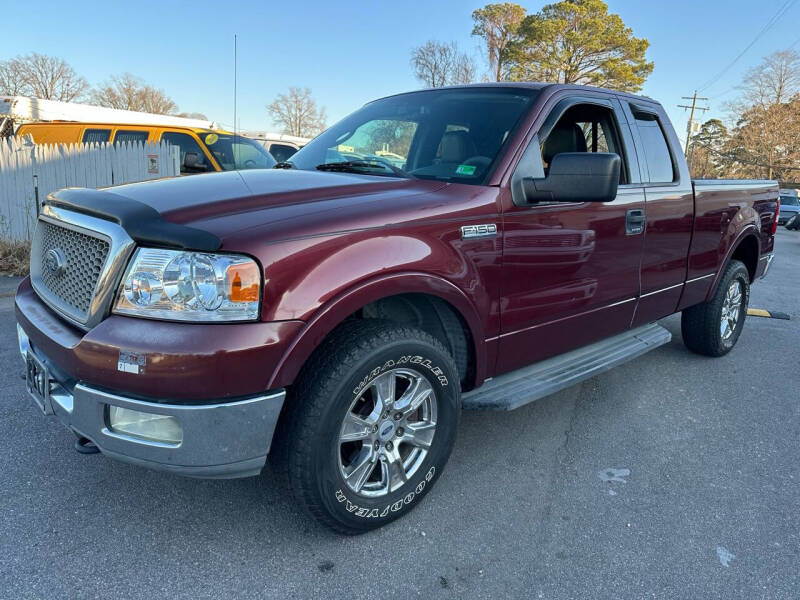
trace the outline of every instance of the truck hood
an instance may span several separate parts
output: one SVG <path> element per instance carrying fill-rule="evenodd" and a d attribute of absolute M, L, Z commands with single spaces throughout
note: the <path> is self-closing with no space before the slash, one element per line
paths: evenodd
<path fill-rule="evenodd" d="M 104 191 L 144 203 L 158 211 L 165 220 L 209 232 L 223 240 L 223 246 L 230 246 L 225 240 L 257 228 L 259 236 L 268 233 L 270 239 L 283 238 L 334 232 L 353 227 L 362 228 L 386 224 L 402 217 L 403 207 L 408 205 L 409 198 L 433 192 L 448 184 L 434 181 L 342 173 L 271 169 L 203 174 L 117 186 Z"/>

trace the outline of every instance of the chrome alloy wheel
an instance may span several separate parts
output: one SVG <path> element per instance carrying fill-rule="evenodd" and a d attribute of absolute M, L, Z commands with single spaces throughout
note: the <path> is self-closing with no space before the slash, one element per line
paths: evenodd
<path fill-rule="evenodd" d="M 742 285 L 738 279 L 734 279 L 731 283 L 725 295 L 722 307 L 720 327 L 720 333 L 723 341 L 727 341 L 734 333 L 738 322 L 741 317 L 743 308 L 742 303 L 743 298 Z"/>
<path fill-rule="evenodd" d="M 437 419 L 437 400 L 433 388 L 426 378 L 415 371 L 400 368 L 387 371 L 371 381 L 351 404 L 343 420 L 339 436 L 338 458 L 340 473 L 348 486 L 353 492 L 366 497 L 381 497 L 399 489 L 418 471 L 428 453 L 435 434 Z"/>

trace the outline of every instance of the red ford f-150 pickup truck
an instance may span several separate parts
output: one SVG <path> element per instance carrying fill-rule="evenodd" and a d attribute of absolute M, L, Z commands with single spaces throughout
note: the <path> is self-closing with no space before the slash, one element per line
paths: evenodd
<path fill-rule="evenodd" d="M 779 209 L 778 184 L 766 181 L 692 181 L 674 132 L 661 106 L 649 98 L 578 86 L 531 84 L 493 84 L 426 90 L 373 101 L 327 130 L 276 169 L 210 174 L 95 190 L 69 189 L 52 194 L 44 204 L 33 241 L 30 275 L 15 295 L 20 349 L 26 362 L 28 388 L 37 405 L 111 457 L 147 467 L 198 477 L 239 477 L 260 474 L 270 451 L 287 464 L 289 482 L 299 503 L 328 526 L 347 534 L 381 526 L 410 510 L 428 492 L 444 468 L 454 442 L 461 408 L 508 410 L 540 398 L 666 343 L 671 335 L 655 321 L 681 311 L 683 341 L 694 352 L 719 357 L 733 348 L 744 326 L 750 285 L 768 271 Z"/>

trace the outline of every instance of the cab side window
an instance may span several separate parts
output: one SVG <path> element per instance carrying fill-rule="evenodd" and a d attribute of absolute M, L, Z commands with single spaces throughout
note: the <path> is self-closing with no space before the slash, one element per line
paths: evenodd
<path fill-rule="evenodd" d="M 179 146 L 180 152 L 181 173 L 185 173 L 190 172 L 195 173 L 203 167 L 208 168 L 208 164 L 206 156 L 200 146 L 194 138 L 188 134 L 177 132 L 164 132 L 161 137 L 161 141 L 170 144 Z M 197 155 L 197 159 L 196 166 L 190 169 L 185 166 L 185 157 L 187 153 L 193 153 Z"/>
<path fill-rule="evenodd" d="M 591 104 L 579 104 L 569 108 L 558 120 L 541 145 L 542 159 L 546 174 L 555 155 L 562 153 L 587 152 L 611 153 L 619 155 L 623 161 L 620 173 L 620 184 L 629 183 L 629 178 L 625 158 L 620 140 L 619 130 L 613 110 L 607 107 Z"/>

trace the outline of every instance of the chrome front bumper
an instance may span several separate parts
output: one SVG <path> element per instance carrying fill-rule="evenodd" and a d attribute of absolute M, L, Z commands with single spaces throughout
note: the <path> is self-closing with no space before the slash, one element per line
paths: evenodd
<path fill-rule="evenodd" d="M 64 382 L 53 381 L 50 385 L 50 393 L 45 406 L 39 406 L 45 414 L 52 414 L 71 430 L 95 443 L 102 453 L 119 460 L 153 469 L 192 477 L 209 478 L 231 478 L 258 475 L 264 466 L 285 396 L 285 390 L 278 390 L 262 395 L 234 402 L 192 405 L 150 402 L 118 395 L 77 383 L 70 385 Z M 138 411 L 173 416 L 180 424 L 184 433 L 181 442 L 175 444 L 152 441 L 112 431 L 108 422 L 109 406 L 117 406 Z M 18 326 L 19 348 L 24 360 L 29 351 L 45 364 L 50 364 L 30 343 L 22 328 Z"/>

